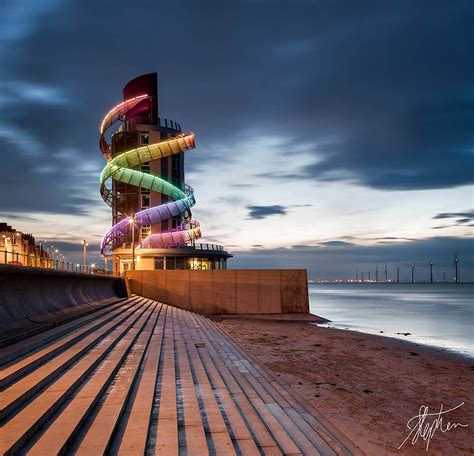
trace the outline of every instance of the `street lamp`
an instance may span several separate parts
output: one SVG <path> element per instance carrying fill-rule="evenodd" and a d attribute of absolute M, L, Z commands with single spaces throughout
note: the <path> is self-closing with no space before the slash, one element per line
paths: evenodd
<path fill-rule="evenodd" d="M 38 253 L 39 259 L 39 267 L 42 267 L 42 243 L 45 241 L 40 240 L 39 243 L 39 249 Z M 38 263 L 37 258 L 35 262 L 37 265 Z"/>
<path fill-rule="evenodd" d="M 15 262 L 15 239 L 16 233 L 13 233 L 12 238 L 12 262 Z"/>
<path fill-rule="evenodd" d="M 134 216 L 130 216 L 132 217 L 129 217 L 129 223 L 131 224 L 132 238 L 132 271 L 136 270 L 135 269 L 135 225 L 135 221 Z"/>
<path fill-rule="evenodd" d="M 83 272 L 86 272 L 86 250 L 88 243 L 85 239 L 81 241 L 81 243 L 83 246 Z"/>

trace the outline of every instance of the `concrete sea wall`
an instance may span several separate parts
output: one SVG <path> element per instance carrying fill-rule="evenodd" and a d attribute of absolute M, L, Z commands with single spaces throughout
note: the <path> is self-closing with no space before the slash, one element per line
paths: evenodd
<path fill-rule="evenodd" d="M 131 292 L 188 310 L 207 315 L 226 314 L 276 314 L 309 313 L 307 274 L 306 270 L 300 269 L 283 270 L 273 269 L 251 269 L 247 270 L 212 270 L 208 271 L 182 270 L 151 270 L 127 271 L 127 276 Z"/>
<path fill-rule="evenodd" d="M 112 298 L 127 297 L 127 292 L 123 278 L 68 272 L 37 268 L 0 265 L 0 333 L 4 330 L 30 323 L 40 317 L 53 314 L 94 302 Z"/>

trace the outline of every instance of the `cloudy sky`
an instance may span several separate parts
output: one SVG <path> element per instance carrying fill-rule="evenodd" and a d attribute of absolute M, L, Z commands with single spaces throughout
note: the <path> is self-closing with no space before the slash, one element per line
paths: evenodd
<path fill-rule="evenodd" d="M 473 10 L 472 1 L 271 1 L 187 1 L 3 0 L 0 4 L 0 220 L 60 247 L 70 259 L 81 259 L 81 238 L 90 240 L 90 259 L 98 259 L 98 241 L 110 224 L 110 212 L 98 193 L 98 178 L 104 162 L 97 146 L 100 119 L 121 97 L 121 89 L 128 80 L 143 73 L 158 71 L 160 113 L 196 133 L 197 149 L 186 153 L 186 180 L 196 191 L 195 217 L 201 220 L 205 241 L 224 243 L 235 255 L 230 267 L 306 267 L 313 278 L 353 277 L 355 270 L 366 271 L 401 264 L 403 278 L 409 276 L 409 264 L 415 263 L 420 279 L 426 277 L 428 261 L 434 261 L 438 279 L 446 267 L 450 278 L 455 250 L 460 255 L 462 279 L 474 279 L 472 236 L 474 220 L 472 205 L 474 113 Z"/>

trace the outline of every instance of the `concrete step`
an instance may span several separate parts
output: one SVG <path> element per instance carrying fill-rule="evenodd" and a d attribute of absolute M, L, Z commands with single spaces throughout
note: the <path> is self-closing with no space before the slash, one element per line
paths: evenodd
<path fill-rule="evenodd" d="M 28 439 L 41 430 L 42 426 L 90 376 L 96 368 L 102 364 L 110 352 L 113 359 L 112 364 L 116 366 L 120 359 L 116 359 L 117 353 L 131 346 L 140 327 L 144 325 L 151 313 L 153 304 L 146 302 L 130 318 L 125 320 L 110 332 L 92 349 L 66 371 L 53 383 L 39 394 L 5 424 L 1 431 L 0 452 L 7 454 L 15 454 L 28 443 Z M 113 351 L 118 344 L 117 350 Z"/>
<path fill-rule="evenodd" d="M 249 371 L 245 378 L 255 385 L 256 379 L 259 387 L 263 387 L 271 397 L 266 400 L 275 401 L 285 413 L 286 430 L 293 429 L 292 422 L 298 427 L 297 435 L 292 435 L 293 439 L 297 440 L 300 431 L 322 455 L 336 454 L 340 455 L 363 454 L 359 449 L 326 419 L 313 408 L 301 397 L 281 382 L 275 374 L 261 365 L 256 358 L 235 342 L 233 338 L 227 334 L 213 322 L 207 319 L 205 323 L 211 334 L 217 334 L 220 341 L 220 345 L 227 350 L 227 355 L 234 363 L 242 366 L 244 371 Z M 218 333 L 214 329 L 219 329 Z M 280 410 L 276 410 L 279 415 Z"/>
<path fill-rule="evenodd" d="M 16 359 L 41 347 L 59 338 L 65 334 L 68 334 L 71 330 L 89 322 L 95 319 L 98 315 L 102 315 L 115 307 L 128 300 L 128 298 L 114 298 L 106 300 L 106 305 L 102 300 L 96 308 L 94 312 L 88 312 L 84 314 L 77 315 L 72 320 L 56 326 L 45 329 L 37 334 L 26 336 L 21 339 L 0 348 L 0 366 L 7 365 Z"/>
<path fill-rule="evenodd" d="M 119 342 L 103 361 L 100 368 L 91 375 L 84 387 L 77 391 L 74 397 L 62 411 L 59 416 L 33 446 L 28 454 L 41 455 L 51 452 L 57 454 L 68 451 L 73 443 L 74 438 L 78 436 L 94 409 L 98 410 L 87 425 L 88 429 L 75 453 L 102 454 L 107 447 L 112 433 L 117 423 L 129 391 L 138 372 L 138 368 L 149 342 L 151 334 L 159 314 L 156 310 L 156 303 L 150 309 Z M 107 391 L 113 379 L 115 381 L 111 391 Z"/>
<path fill-rule="evenodd" d="M 122 300 L 106 309 L 99 311 L 91 318 L 88 316 L 86 322 L 82 321 L 70 322 L 69 331 L 66 336 L 62 329 L 57 337 L 60 340 L 52 340 L 52 334 L 47 335 L 51 343 L 46 343 L 41 347 L 10 363 L 5 367 L 0 370 L 0 391 L 16 380 L 43 364 L 66 349 L 73 345 L 86 335 L 90 334 L 94 331 L 121 314 L 134 305 L 135 300 Z"/>
<path fill-rule="evenodd" d="M 126 409 L 126 419 L 123 424 L 120 435 L 116 439 L 116 444 L 113 452 L 121 455 L 140 454 L 145 454 L 149 427 L 153 410 L 153 404 L 158 374 L 159 363 L 165 324 L 167 318 L 168 306 L 162 305 L 159 318 L 152 335 L 145 358 L 139 371 L 137 383 L 133 395 L 133 401 L 129 401 L 128 407 Z"/>
<path fill-rule="evenodd" d="M 243 455 L 256 455 L 260 454 L 256 445 L 253 437 L 242 416 L 236 405 L 231 397 L 226 385 L 215 364 L 209 355 L 208 350 L 202 350 L 203 347 L 198 348 L 203 338 L 193 329 L 191 318 L 191 314 L 178 310 L 180 320 L 178 325 L 184 329 L 182 335 L 189 355 L 199 371 L 206 375 L 200 376 L 205 383 L 206 388 L 210 387 L 217 401 L 216 405 L 225 411 L 225 424 L 231 440 Z"/>
<path fill-rule="evenodd" d="M 32 317 L 25 315 L 21 322 L 13 323 L 9 325 L 0 325 L 0 348 L 4 348 L 16 343 L 43 333 L 51 329 L 66 324 L 83 316 L 93 314 L 103 308 L 105 308 L 117 301 L 126 298 L 117 298 L 115 297 L 102 300 L 88 302 L 84 304 L 65 308 L 61 310 L 41 316 L 36 315 Z"/>
<path fill-rule="evenodd" d="M 225 455 L 338 455 L 361 454 L 359 450 L 289 389 L 279 383 L 278 378 L 264 368 L 233 339 L 216 324 L 203 316 L 143 298 L 122 301 L 96 314 L 97 319 L 79 322 L 66 333 L 49 334 L 47 343 L 10 363 L 2 374 L 8 384 L 0 394 L 3 424 L 0 430 L 0 454 L 100 454 Z"/>
<path fill-rule="evenodd" d="M 126 325 L 127 321 L 140 307 L 140 305 L 131 307 L 131 308 L 104 325 L 95 331 L 80 340 L 72 346 L 56 356 L 47 363 L 23 377 L 13 384 L 7 387 L 0 395 L 0 420 L 4 420 L 8 415 L 34 395 L 40 391 L 72 365 L 90 351 L 92 347 L 100 343 L 112 332 L 116 329 Z"/>

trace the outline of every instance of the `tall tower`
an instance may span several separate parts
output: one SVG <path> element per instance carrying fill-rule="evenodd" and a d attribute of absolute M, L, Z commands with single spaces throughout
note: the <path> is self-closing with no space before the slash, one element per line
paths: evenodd
<path fill-rule="evenodd" d="M 107 162 L 101 176 L 101 194 L 104 200 L 112 208 L 112 228 L 103 236 L 100 253 L 108 260 L 112 260 L 114 273 L 122 273 L 130 269 L 225 269 L 227 258 L 232 257 L 221 245 L 195 243 L 201 236 L 200 223 L 192 219 L 191 209 L 195 203 L 194 190 L 184 182 L 184 152 L 195 148 L 194 132 L 184 133 L 179 123 L 159 116 L 158 99 L 157 73 L 150 73 L 138 77 L 128 82 L 123 89 L 123 101 L 109 111 L 101 125 L 99 146 Z M 111 134 L 110 145 L 106 136 L 108 129 L 118 123 L 119 127 Z"/>

